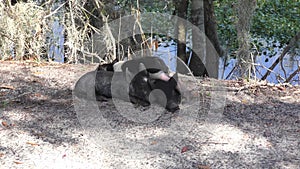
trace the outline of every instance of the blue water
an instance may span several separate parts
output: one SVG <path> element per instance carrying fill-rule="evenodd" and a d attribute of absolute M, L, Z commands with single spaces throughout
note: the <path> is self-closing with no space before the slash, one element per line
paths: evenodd
<path fill-rule="evenodd" d="M 175 72 L 176 70 L 177 63 L 177 59 L 176 54 L 177 50 L 176 46 L 173 41 L 169 41 L 171 42 L 165 42 L 161 43 L 157 50 L 158 51 L 153 51 L 152 55 L 161 58 L 169 67 L 171 71 Z"/>
<path fill-rule="evenodd" d="M 289 75 L 298 69 L 298 64 L 300 67 L 300 56 L 292 56 L 288 54 L 283 58 L 283 66 L 287 75 L 285 76 L 280 63 L 276 66 L 272 73 L 267 77 L 267 81 L 274 83 L 280 83 L 284 81 Z M 269 68 L 281 54 L 282 49 L 278 47 L 275 47 L 274 50 L 277 54 L 273 56 L 269 51 L 267 51 L 259 56 L 257 56 L 255 60 L 256 64 L 256 78 L 261 79 L 263 75 L 267 72 L 267 68 Z M 176 71 L 176 45 L 172 42 L 163 42 L 158 50 L 153 52 L 153 55 L 162 58 L 172 71 Z M 224 70 L 224 58 L 219 58 L 219 72 L 218 79 L 225 79 L 229 75 L 231 71 L 234 67 L 237 59 L 230 59 L 227 63 Z M 300 73 L 298 73 L 291 82 L 292 85 L 300 84 Z M 234 79 L 234 77 L 230 77 L 227 79 Z M 280 75 L 283 78 L 279 78 Z"/>
<path fill-rule="evenodd" d="M 52 27 L 51 37 L 49 38 L 50 40 L 50 48 L 48 53 L 48 57 L 51 58 L 52 58 L 57 62 L 63 63 L 64 61 L 64 29 L 63 25 L 60 24 L 59 21 L 54 21 Z"/>
<path fill-rule="evenodd" d="M 64 29 L 62 25 L 58 21 L 54 21 L 52 28 L 52 36 L 50 39 L 50 44 L 51 42 L 50 49 L 48 55 L 49 58 L 54 58 L 55 61 L 60 62 L 64 62 L 64 47 L 63 49 L 64 41 L 64 37 L 63 33 Z M 300 65 L 300 56 L 294 56 L 288 55 L 284 57 L 283 64 L 286 73 L 285 77 L 284 72 L 281 67 L 280 63 L 276 66 L 272 73 L 267 77 L 267 81 L 274 83 L 279 83 L 284 81 L 284 79 L 288 77 L 293 72 L 298 69 L 298 65 Z M 171 41 L 162 42 L 158 48 L 157 51 L 153 51 L 152 55 L 162 59 L 169 67 L 172 71 L 176 71 L 177 62 L 176 51 L 177 53 L 176 47 L 176 43 L 171 40 Z M 271 55 L 270 51 L 266 51 L 256 58 L 256 63 L 258 64 L 256 67 L 256 78 L 259 79 L 266 73 L 268 68 L 274 63 L 281 53 L 282 49 L 278 47 L 275 47 L 274 50 L 277 54 L 273 56 Z M 236 62 L 236 59 L 230 59 L 227 63 L 224 70 L 224 58 L 219 58 L 219 79 L 225 79 L 234 67 Z M 300 84 L 300 72 L 293 79 L 292 84 Z M 229 77 L 229 79 L 234 79 L 234 77 Z M 279 78 L 279 76 L 284 78 Z"/>
<path fill-rule="evenodd" d="M 269 82 L 275 83 L 276 84 L 284 82 L 286 78 L 288 78 L 293 72 L 297 70 L 300 65 L 300 57 L 299 55 L 295 56 L 292 56 L 288 54 L 284 57 L 282 64 L 280 63 L 278 64 L 267 78 L 266 80 Z M 257 79 L 261 79 L 263 75 L 267 72 L 267 70 L 276 60 L 280 55 L 282 50 L 278 48 L 274 48 L 277 53 L 277 54 L 273 56 L 268 52 L 259 56 L 255 58 L 256 66 L 256 76 Z M 230 59 L 227 64 L 224 71 L 224 59 L 220 57 L 219 64 L 219 79 L 225 79 L 229 74 L 234 67 L 236 62 L 236 59 Z M 298 84 L 299 86 L 300 84 L 300 72 L 298 72 L 298 74 L 294 77 L 290 83 L 294 85 Z M 232 76 L 227 79 L 235 79 Z M 286 76 L 283 70 L 284 69 L 286 73 Z"/>

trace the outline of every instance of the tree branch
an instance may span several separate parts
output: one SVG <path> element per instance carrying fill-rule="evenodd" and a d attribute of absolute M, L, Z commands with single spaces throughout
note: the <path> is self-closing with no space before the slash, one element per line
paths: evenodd
<path fill-rule="evenodd" d="M 278 63 L 282 61 L 284 57 L 288 52 L 297 42 L 300 38 L 300 32 L 298 32 L 295 37 L 294 37 L 290 40 L 288 45 L 286 46 L 281 54 L 272 65 L 268 70 L 265 75 L 261 78 L 261 80 L 265 80 L 270 74 L 272 69 L 273 70 L 276 67 Z"/>
<path fill-rule="evenodd" d="M 294 76 L 296 76 L 297 73 L 300 72 L 300 66 L 298 66 L 298 69 L 293 72 L 286 80 L 285 83 L 287 83 L 291 81 Z"/>

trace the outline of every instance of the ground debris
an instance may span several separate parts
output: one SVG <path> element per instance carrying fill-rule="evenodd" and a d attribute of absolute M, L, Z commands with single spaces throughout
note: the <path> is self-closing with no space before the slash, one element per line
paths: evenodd
<path fill-rule="evenodd" d="M 147 108 L 141 107 L 126 107 L 126 103 L 119 102 L 118 100 L 96 103 L 97 111 L 105 121 L 97 127 L 98 116 L 93 117 L 94 107 L 83 106 L 90 103 L 79 100 L 73 99 L 72 90 L 76 81 L 80 76 L 89 71 L 95 69 L 98 65 L 42 64 L 27 62 L 6 62 L 0 61 L 0 68 L 0 166 L 4 168 L 64 168 L 144 168 L 151 169 L 168 168 L 172 169 L 183 168 L 207 169 L 214 168 L 299 168 L 300 164 L 299 144 L 300 118 L 299 110 L 300 104 L 300 87 L 292 86 L 287 84 L 277 85 L 264 82 L 229 81 L 197 78 L 196 83 L 191 77 L 184 77 L 183 81 L 196 99 L 192 100 L 181 106 L 181 111 L 174 113 L 162 111 L 155 106 Z M 83 122 L 80 115 L 75 107 L 79 102 L 84 110 L 91 118 L 85 118 L 87 123 Z M 144 114 L 131 114 L 132 109 L 144 110 Z M 122 113 L 115 104 L 124 105 Z"/>

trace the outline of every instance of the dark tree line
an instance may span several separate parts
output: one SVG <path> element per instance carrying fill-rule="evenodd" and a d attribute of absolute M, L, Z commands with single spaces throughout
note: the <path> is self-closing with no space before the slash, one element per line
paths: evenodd
<path fill-rule="evenodd" d="M 214 16 L 214 11 L 213 0 L 204 0 L 203 2 L 198 0 L 182 0 L 178 1 L 170 1 L 171 5 L 175 7 L 173 13 L 174 14 L 179 17 L 188 20 L 202 31 L 203 31 L 216 50 L 218 55 L 221 56 L 223 55 L 223 51 L 219 43 L 217 32 L 216 20 Z M 98 28 L 103 27 L 103 10 L 108 15 L 110 20 L 116 19 L 121 16 L 125 14 L 125 11 L 121 9 L 117 10 L 116 11 L 114 7 L 118 5 L 113 1 L 104 0 L 106 1 L 101 1 L 100 6 L 98 1 L 87 1 L 85 7 L 90 13 L 90 21 L 92 25 Z M 186 45 L 187 41 L 186 38 L 187 28 L 186 24 L 183 20 L 179 20 L 177 24 L 179 26 L 174 30 L 177 38 L 177 56 L 181 59 L 186 63 L 188 63 L 189 55 L 186 51 Z M 194 75 L 200 76 L 204 76 L 209 75 L 200 58 L 196 55 L 194 51 L 189 66 L 192 71 Z M 203 44 L 199 44 L 199 42 L 206 41 L 199 37 L 193 36 L 193 50 L 203 49 Z M 126 47 L 130 46 L 131 47 L 137 45 L 133 38 L 129 38 L 127 41 L 123 41 L 122 45 Z M 124 3 L 129 8 L 135 7 L 135 2 L 131 1 L 128 1 Z M 215 72 L 214 75 L 209 76 L 216 77 L 217 75 Z M 207 58 L 211 56 L 201 56 Z M 205 47 L 210 45 L 204 45 Z"/>

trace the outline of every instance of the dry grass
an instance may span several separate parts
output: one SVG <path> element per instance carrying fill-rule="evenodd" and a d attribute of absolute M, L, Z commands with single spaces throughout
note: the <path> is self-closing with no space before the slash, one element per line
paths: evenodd
<path fill-rule="evenodd" d="M 89 24 L 90 16 L 88 11 L 82 7 L 86 4 L 86 0 L 76 1 L 68 1 L 61 4 L 57 4 L 50 0 L 40 4 L 31 1 L 27 3 L 19 2 L 13 5 L 8 2 L 0 3 L 0 17 L 1 21 L 0 26 L 0 60 L 24 60 L 31 59 L 39 62 L 44 59 L 51 60 L 49 57 L 50 46 L 62 47 L 57 41 L 57 36 L 53 32 L 53 24 L 55 21 L 64 27 L 63 34 L 58 36 L 64 36 L 63 52 L 64 56 L 68 58 L 68 61 L 76 63 L 80 61 L 86 62 L 88 60 L 94 61 L 90 57 L 98 57 L 98 61 L 102 59 L 89 47 L 93 43 L 92 39 L 88 34 L 93 31 L 102 34 L 98 29 Z"/>
<path fill-rule="evenodd" d="M 39 6 L 34 3 L 18 3 L 13 6 L 2 3 L 0 5 L 0 17 L 1 21 L 0 26 L 0 36 L 1 34 L 0 45 L 1 59 L 4 60 L 14 57 L 18 60 L 22 60 L 25 57 L 41 56 L 42 52 L 42 48 L 46 41 L 45 36 L 45 32 L 48 28 L 46 24 L 44 24 L 44 20 L 43 16 L 45 15 L 43 8 Z"/>

